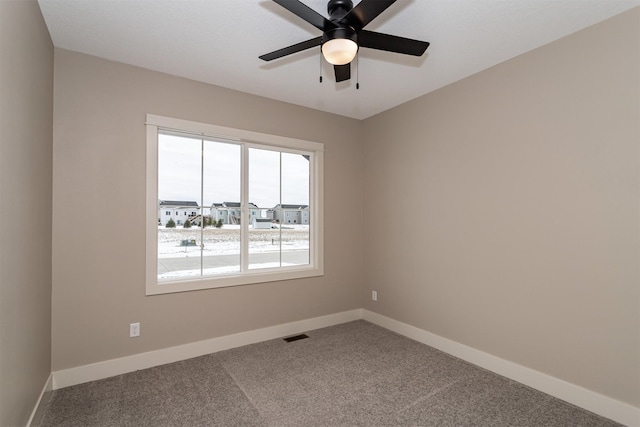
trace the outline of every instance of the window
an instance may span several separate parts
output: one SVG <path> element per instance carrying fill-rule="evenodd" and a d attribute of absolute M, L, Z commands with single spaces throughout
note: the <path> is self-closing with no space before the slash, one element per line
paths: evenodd
<path fill-rule="evenodd" d="M 322 215 L 322 183 L 323 145 L 318 143 L 151 115 L 147 115 L 147 225 L 146 290 L 148 295 L 316 276 L 323 275 Z M 181 227 L 167 228 L 156 221 L 162 201 L 181 207 L 184 215 L 189 215 L 189 224 L 178 222 Z M 291 222 L 280 221 L 283 213 L 297 220 Z"/>

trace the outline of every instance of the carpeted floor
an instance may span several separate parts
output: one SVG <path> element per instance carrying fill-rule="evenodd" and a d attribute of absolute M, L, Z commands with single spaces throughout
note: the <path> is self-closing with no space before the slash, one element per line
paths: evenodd
<path fill-rule="evenodd" d="M 274 340 L 54 391 L 40 426 L 342 426 L 614 426 L 618 424 L 547 395 L 479 368 L 434 349 L 364 321 L 356 321 L 327 328 L 306 332 L 309 338 L 291 342 Z"/>

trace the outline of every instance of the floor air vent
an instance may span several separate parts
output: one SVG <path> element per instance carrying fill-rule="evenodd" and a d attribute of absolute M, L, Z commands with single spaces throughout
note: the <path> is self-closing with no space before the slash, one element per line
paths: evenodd
<path fill-rule="evenodd" d="M 303 339 L 309 338 L 308 335 L 304 334 L 300 334 L 300 335 L 293 336 L 285 338 L 283 339 L 287 342 L 291 342 Z"/>

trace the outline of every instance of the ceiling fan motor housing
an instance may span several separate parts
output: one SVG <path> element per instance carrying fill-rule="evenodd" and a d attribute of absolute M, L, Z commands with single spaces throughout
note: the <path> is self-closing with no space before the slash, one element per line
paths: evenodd
<path fill-rule="evenodd" d="M 350 0 L 329 0 L 327 6 L 327 10 L 331 21 L 339 21 L 347 15 L 347 13 L 353 9 L 353 2 Z"/>

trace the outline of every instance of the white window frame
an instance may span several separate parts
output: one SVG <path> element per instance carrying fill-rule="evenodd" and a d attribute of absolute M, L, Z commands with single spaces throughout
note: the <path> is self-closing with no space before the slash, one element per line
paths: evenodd
<path fill-rule="evenodd" d="M 323 162 L 324 145 L 320 143 L 190 121 L 149 114 L 146 117 L 147 141 L 146 170 L 146 295 L 151 295 L 216 288 L 304 278 L 324 275 L 323 240 Z M 241 143 L 253 147 L 269 147 L 312 152 L 310 167 L 310 261 L 308 265 L 249 270 L 241 273 L 227 275 L 180 278 L 174 281 L 158 281 L 157 272 L 158 257 L 157 253 L 158 171 L 158 130 L 182 132 Z M 242 196 L 245 200 L 248 189 L 248 172 L 245 164 L 244 171 Z M 245 239 L 248 234 L 249 221 L 242 221 L 241 239 Z M 247 257 L 246 248 L 242 248 L 241 256 Z M 249 206 L 243 206 L 244 211 L 248 210 Z"/>

